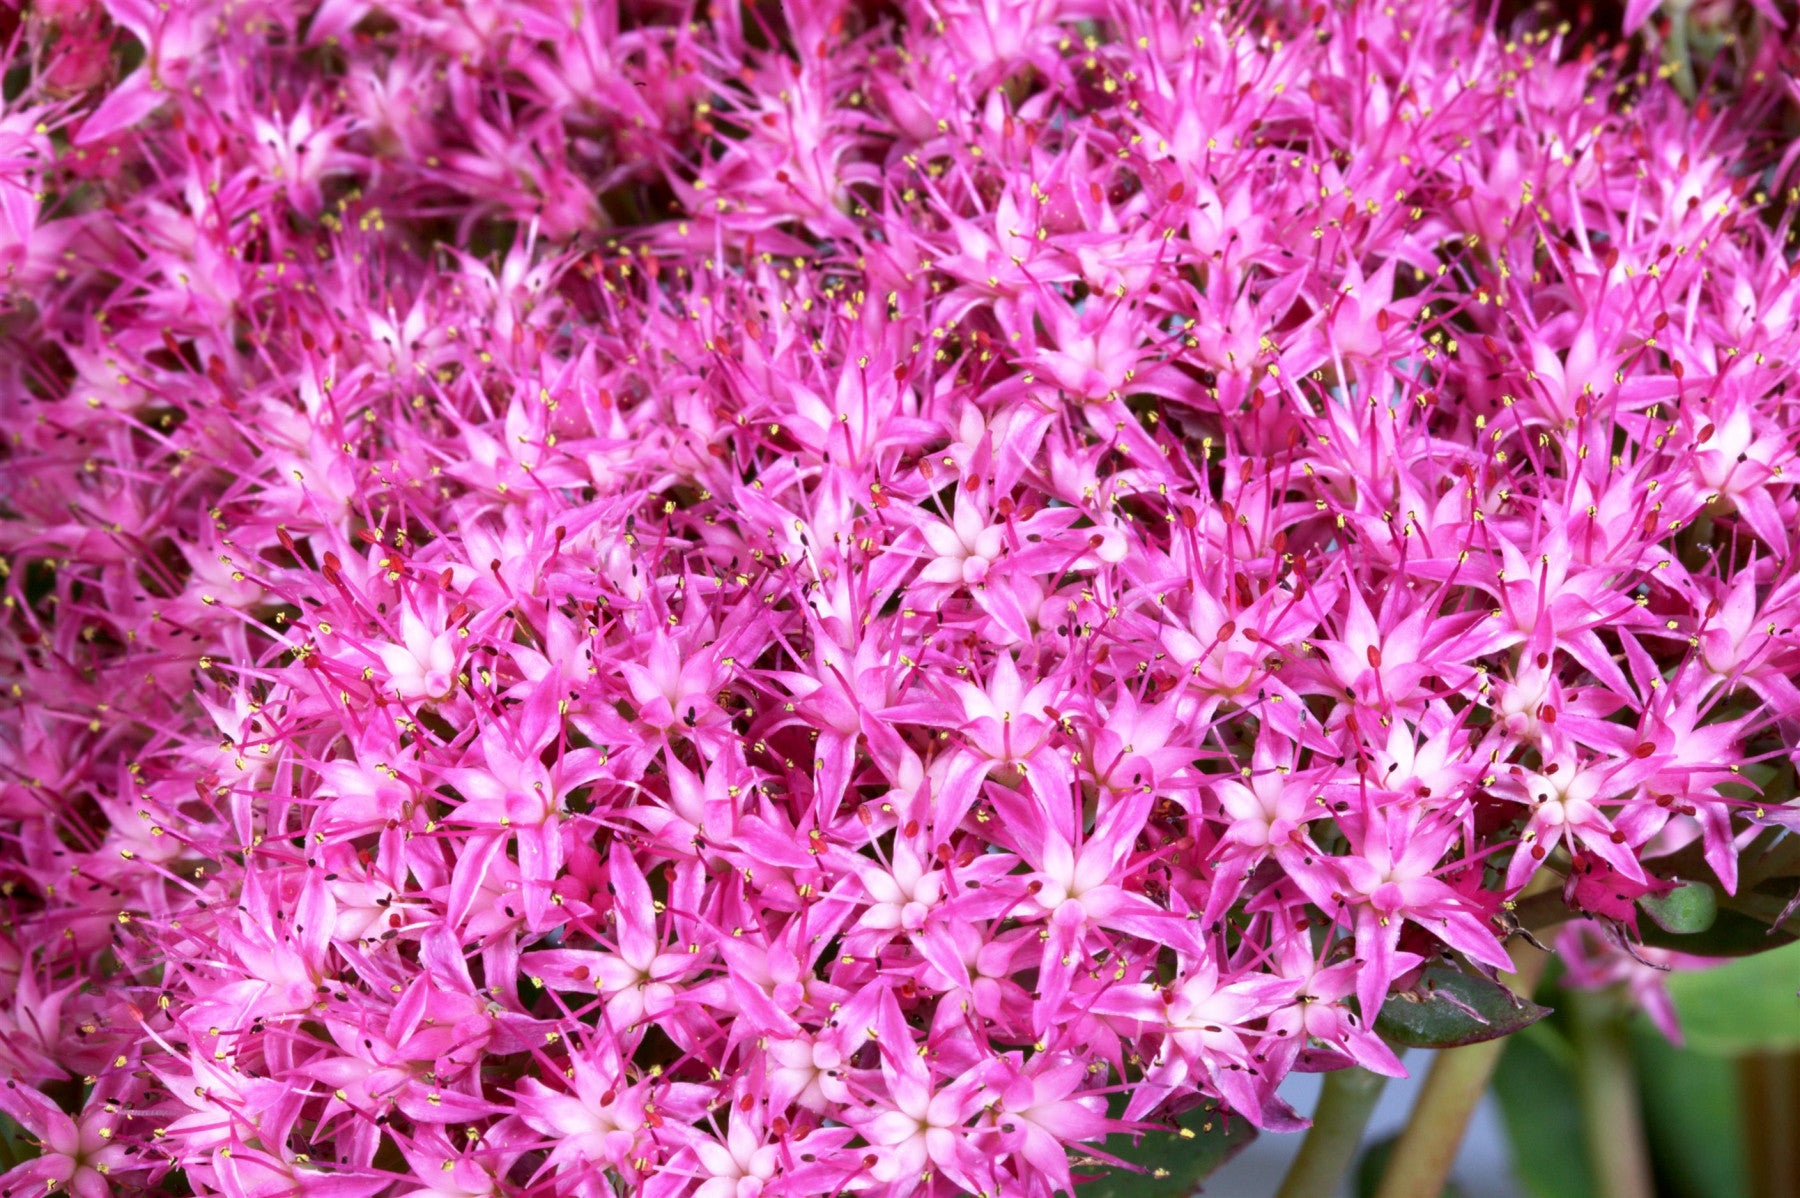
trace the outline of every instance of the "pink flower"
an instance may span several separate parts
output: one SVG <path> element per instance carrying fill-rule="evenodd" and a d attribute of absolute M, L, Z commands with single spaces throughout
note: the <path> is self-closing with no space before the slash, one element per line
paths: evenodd
<path fill-rule="evenodd" d="M 972 1072 L 937 1085 L 916 1052 L 897 1006 L 890 995 L 877 1013 L 877 1045 L 881 1049 L 880 1072 L 884 1085 L 854 1117 L 854 1125 L 871 1146 L 874 1162 L 869 1167 L 870 1178 L 897 1194 L 913 1192 L 937 1173 L 967 1190 L 983 1189 L 981 1178 L 990 1173 L 991 1164 L 979 1147 L 971 1123 L 984 1104 L 985 1093 L 980 1076 Z"/>
<path fill-rule="evenodd" d="M 616 952 L 557 950 L 528 954 L 521 961 L 521 967 L 554 987 L 577 990 L 597 990 L 604 999 L 608 1024 L 618 1033 L 666 1017 L 677 1003 L 680 983 L 706 964 L 704 957 L 660 943 L 655 904 L 648 884 L 631 855 L 615 846 L 609 862 L 609 883 L 616 900 L 611 912 L 615 928 Z"/>
<path fill-rule="evenodd" d="M 1277 1095 L 1291 1069 L 1400 1067 L 1373 1016 L 1421 968 L 1506 969 L 1505 913 L 1551 903 L 1628 938 L 1636 899 L 1698 873 L 1751 908 L 1774 891 L 1737 857 L 1761 827 L 1799 827 L 1800 627 L 1796 279 L 1779 211 L 1797 151 L 1775 135 L 1794 101 L 1780 37 L 1742 37 L 1708 64 L 1706 112 L 1622 58 L 1459 4 L 1211 6 L 906 0 L 882 20 L 835 2 L 746 7 L 407 0 L 238 9 L 217 1 L 45 0 L 5 27 L 0 115 L 0 1016 L 0 1101 L 42 1146 L 6 1185 L 155 1194 L 179 1171 L 197 1194 L 367 1198 L 1057 1195 L 1108 1142 L 1204 1103 L 1273 1131 L 1299 1124 Z M 1631 10 L 1647 51 L 1688 21 L 1699 53 L 1725 18 L 1767 34 L 1767 4 Z M 1660 993 L 1582 931 L 1560 940 L 1580 984 L 1621 986 L 1655 1012 Z M 79 1115 L 47 1100 L 70 1076 L 95 1079 Z"/>
<path fill-rule="evenodd" d="M 629 1083 L 622 1075 L 623 1062 L 604 1039 L 589 1050 L 575 1052 L 568 1060 L 570 1091 L 552 1089 L 535 1078 L 527 1078 L 518 1099 L 518 1116 L 526 1125 L 552 1139 L 551 1164 L 583 1164 L 610 1169 L 629 1179 L 641 1178 L 652 1162 L 658 1163 L 692 1137 L 678 1121 L 695 1117 L 701 1110 L 704 1088 L 685 1084 Z"/>
<path fill-rule="evenodd" d="M 434 629 L 409 608 L 401 614 L 401 644 L 378 646 L 375 651 L 386 668 L 390 685 L 399 697 L 410 702 L 434 702 L 447 696 L 457 683 L 457 649 L 455 629 Z"/>
<path fill-rule="evenodd" d="M 1352 854 L 1293 869 L 1293 879 L 1320 909 L 1337 913 L 1354 929 L 1360 971 L 1355 992 L 1366 1020 L 1374 1016 L 1390 983 L 1403 971 L 1397 953 L 1402 928 L 1409 920 L 1477 962 L 1499 969 L 1512 969 L 1512 962 L 1481 909 L 1436 875 L 1459 831 L 1452 823 L 1420 814 L 1374 810 L 1363 829 L 1352 839 Z"/>
<path fill-rule="evenodd" d="M 1129 1119 L 1158 1106 L 1170 1092 L 1201 1083 L 1254 1123 L 1262 1123 L 1265 1100 L 1274 1092 L 1269 1074 L 1257 1075 L 1250 1044 L 1259 1035 L 1256 1026 L 1299 989 L 1295 981 L 1270 975 L 1254 975 L 1227 982 L 1212 963 L 1203 959 L 1167 989 L 1143 983 L 1114 987 L 1102 993 L 1094 1010 L 1129 1024 L 1159 1044 L 1142 1084 L 1134 1093 L 1125 1113 Z"/>
<path fill-rule="evenodd" d="M 961 584 L 972 587 L 981 585 L 993 565 L 1003 554 L 1005 547 L 1003 526 L 988 523 L 980 502 L 970 496 L 958 500 L 950 522 L 930 521 L 921 526 L 926 543 L 934 557 L 920 573 L 920 580 L 928 583 Z"/>
<path fill-rule="evenodd" d="M 61 1190 L 81 1198 L 105 1198 L 112 1193 L 112 1174 L 139 1168 L 125 1146 L 113 1142 L 118 1119 L 111 1112 L 98 1108 L 84 1111 L 78 1120 L 71 1118 L 36 1091 L 15 1086 L 0 1090 L 0 1109 L 40 1142 L 40 1154 L 12 1169 L 0 1179 L 0 1186 L 31 1186 L 38 1190 Z"/>

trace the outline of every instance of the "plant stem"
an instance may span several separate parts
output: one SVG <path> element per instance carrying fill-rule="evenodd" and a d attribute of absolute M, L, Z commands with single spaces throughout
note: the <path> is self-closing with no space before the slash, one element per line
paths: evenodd
<path fill-rule="evenodd" d="M 1415 1101 L 1414 1111 L 1397 1142 L 1377 1192 L 1377 1198 L 1437 1198 L 1442 1193 L 1470 1119 L 1498 1061 L 1505 1040 L 1495 1040 L 1439 1052 Z"/>
<path fill-rule="evenodd" d="M 1651 1198 L 1655 1193 L 1639 1102 L 1626 1014 L 1611 994 L 1575 991 L 1570 997 L 1577 1054 L 1577 1078 L 1587 1150 L 1599 1190 L 1597 1198 Z"/>
<path fill-rule="evenodd" d="M 1689 37 L 1688 16 L 1684 5 L 1671 13 L 1670 48 L 1672 61 L 1676 67 L 1673 79 L 1674 86 L 1684 99 L 1691 102 L 1697 93 L 1696 77 L 1693 67 L 1693 53 Z"/>
<path fill-rule="evenodd" d="M 1416 1099 L 1410 1119 L 1400 1135 L 1376 1193 L 1378 1198 L 1440 1198 L 1470 1119 L 1498 1063 L 1506 1041 L 1502 1038 L 1439 1052 Z M 1518 943 L 1511 949 L 1517 970 L 1501 977 L 1516 993 L 1529 998 L 1547 963 L 1548 955 L 1528 944 Z"/>
<path fill-rule="evenodd" d="M 1763 1051 L 1741 1058 L 1737 1064 L 1739 1089 L 1747 1119 L 1743 1130 L 1751 1178 L 1751 1194 L 1756 1198 L 1784 1198 L 1800 1192 L 1800 1148 L 1791 1131 L 1800 1124 L 1800 1053 Z"/>
<path fill-rule="evenodd" d="M 1537 936 L 1552 931 L 1565 922 L 1577 917 L 1578 913 L 1568 907 L 1559 888 L 1553 888 L 1533 894 L 1518 901 L 1512 912 L 1521 928 Z"/>
<path fill-rule="evenodd" d="M 1310 1126 L 1275 1198 L 1332 1198 L 1359 1149 L 1365 1126 L 1388 1079 L 1358 1066 L 1326 1073 L 1319 1102 Z"/>

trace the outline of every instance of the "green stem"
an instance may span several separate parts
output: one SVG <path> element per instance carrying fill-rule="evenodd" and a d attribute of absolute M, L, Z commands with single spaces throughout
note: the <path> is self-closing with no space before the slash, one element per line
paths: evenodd
<path fill-rule="evenodd" d="M 1312 1122 L 1275 1198 L 1330 1198 L 1335 1195 L 1359 1148 L 1365 1126 L 1388 1079 L 1358 1066 L 1327 1073 Z"/>
<path fill-rule="evenodd" d="M 1512 912 L 1520 927 L 1537 936 L 1553 930 L 1579 914 L 1566 905 L 1560 887 L 1533 894 L 1517 901 Z"/>
<path fill-rule="evenodd" d="M 1696 79 L 1692 62 L 1692 48 L 1690 43 L 1687 13 L 1684 6 L 1671 13 L 1670 24 L 1670 45 L 1671 59 L 1676 68 L 1673 78 L 1674 85 L 1684 99 L 1691 102 L 1697 93 Z"/>
<path fill-rule="evenodd" d="M 1610 993 L 1576 992 L 1570 996 L 1577 1055 L 1577 1079 L 1586 1145 L 1598 1189 L 1597 1198 L 1651 1198 L 1655 1193 L 1639 1102 L 1626 1014 Z"/>
<path fill-rule="evenodd" d="M 1764 1051 L 1738 1059 L 1737 1066 L 1739 1090 L 1747 1120 L 1742 1132 L 1749 1160 L 1751 1183 L 1749 1192 L 1756 1198 L 1786 1198 L 1800 1192 L 1800 1149 L 1791 1130 L 1800 1124 L 1800 1055 Z"/>
<path fill-rule="evenodd" d="M 1469 1121 L 1496 1066 L 1505 1040 L 1495 1040 L 1439 1052 L 1416 1099 L 1414 1111 L 1396 1144 L 1377 1193 L 1377 1198 L 1437 1198 L 1443 1191 Z"/>
<path fill-rule="evenodd" d="M 1502 1038 L 1439 1052 L 1420 1090 L 1408 1122 L 1397 1141 L 1376 1194 L 1377 1198 L 1440 1198 L 1470 1120 L 1496 1068 L 1506 1040 Z M 1502 977 L 1516 993 L 1529 998 L 1547 962 L 1547 955 L 1527 944 L 1519 944 L 1512 950 L 1518 971 Z"/>
<path fill-rule="evenodd" d="M 38 1152 L 22 1142 L 24 1138 L 23 1128 L 8 1116 L 0 1114 L 0 1166 L 8 1170 L 37 1156 Z"/>

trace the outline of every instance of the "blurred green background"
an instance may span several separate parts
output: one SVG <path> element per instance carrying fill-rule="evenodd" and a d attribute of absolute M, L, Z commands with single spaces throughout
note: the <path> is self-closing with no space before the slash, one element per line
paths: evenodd
<path fill-rule="evenodd" d="M 1581 1034 L 1576 1015 L 1583 1002 L 1615 1005 L 1598 1013 L 1621 1022 L 1640 1100 L 1644 1142 L 1658 1198 L 1800 1198 L 1800 942 L 1708 970 L 1670 974 L 1665 983 L 1680 1018 L 1685 1044 L 1675 1047 L 1640 1013 L 1625 1008 L 1620 995 L 1572 995 L 1549 978 L 1538 997 L 1557 1012 L 1510 1039 L 1494 1082 L 1519 1186 L 1531 1198 L 1589 1198 L 1603 1192 L 1584 1147 L 1578 1071 Z"/>

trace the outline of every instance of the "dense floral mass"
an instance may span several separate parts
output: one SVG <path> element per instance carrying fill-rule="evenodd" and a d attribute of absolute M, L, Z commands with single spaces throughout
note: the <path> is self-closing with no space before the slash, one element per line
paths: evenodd
<path fill-rule="evenodd" d="M 30 1140 L 3 1192 L 307 1195 L 1051 1195 L 1108 1162 L 1120 1139 L 1198 1104 L 1258 1128 L 1300 1126 L 1275 1089 L 1292 1069 L 1402 1069 L 1372 1015 L 1435 960 L 1505 971 L 1522 894 L 1561 894 L 1580 979 L 1636 970 L 1637 901 L 1703 869 L 1736 894 L 1739 848 L 1785 821 L 1800 733 L 1796 313 L 1781 38 L 1728 63 L 1733 104 L 1696 105 L 1626 44 L 1429 0 L 1179 6 L 1114 0 L 814 0 L 691 7 L 657 0 L 45 0 L 1 14 L 0 223 L 0 1108 Z"/>

